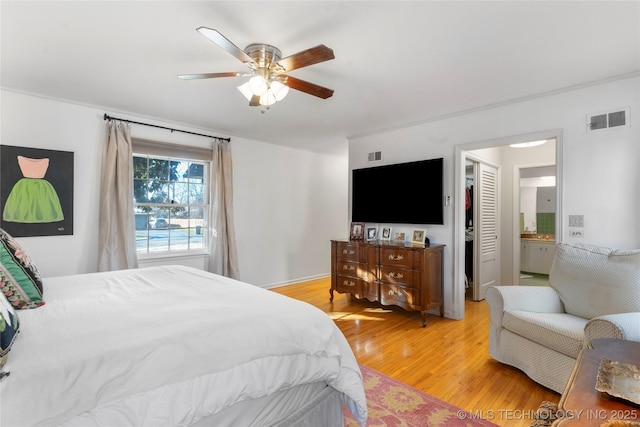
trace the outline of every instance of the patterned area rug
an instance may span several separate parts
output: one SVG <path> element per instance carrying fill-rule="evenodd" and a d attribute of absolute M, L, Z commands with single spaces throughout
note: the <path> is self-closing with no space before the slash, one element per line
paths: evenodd
<path fill-rule="evenodd" d="M 365 366 L 360 365 L 364 380 L 365 395 L 367 399 L 368 413 L 367 427 L 485 427 L 497 425 L 485 420 L 475 419 L 467 412 L 463 410 Z M 357 427 L 358 425 L 348 409 L 344 406 L 345 422 L 345 427 Z"/>

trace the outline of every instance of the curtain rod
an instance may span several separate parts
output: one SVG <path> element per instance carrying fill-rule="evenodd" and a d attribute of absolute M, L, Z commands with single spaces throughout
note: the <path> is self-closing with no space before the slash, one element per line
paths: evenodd
<path fill-rule="evenodd" d="M 115 120 L 152 127 L 168 130 L 172 132 L 180 132 L 209 138 L 213 138 L 219 140 L 230 142 L 230 138 L 225 138 L 214 136 L 188 131 L 166 127 L 152 124 L 145 123 L 124 119 L 113 117 L 105 113 L 103 119 L 108 121 Z"/>

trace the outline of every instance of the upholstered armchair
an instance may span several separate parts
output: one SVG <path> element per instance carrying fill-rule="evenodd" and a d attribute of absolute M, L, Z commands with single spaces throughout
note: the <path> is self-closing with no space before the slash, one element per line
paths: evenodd
<path fill-rule="evenodd" d="M 535 381 L 559 393 L 563 391 L 581 349 L 587 346 L 596 338 L 613 338 L 640 341 L 640 250 L 615 250 L 589 245 L 570 245 L 561 243 L 557 246 L 549 279 L 550 286 L 498 286 L 489 288 L 486 295 L 491 317 L 489 351 L 494 359 L 520 369 Z"/>

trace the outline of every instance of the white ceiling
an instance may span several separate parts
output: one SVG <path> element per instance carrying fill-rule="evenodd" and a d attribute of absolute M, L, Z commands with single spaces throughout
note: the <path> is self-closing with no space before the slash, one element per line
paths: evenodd
<path fill-rule="evenodd" d="M 346 154 L 347 138 L 424 122 L 490 106 L 614 78 L 640 73 L 640 1 L 451 1 L 375 2 L 325 1 L 262 2 L 166 1 L 42 1 L 0 1 L 1 34 L 0 85 L 5 89 L 45 96 L 221 133 L 325 152 Z M 240 48 L 255 42 L 276 45 L 285 57 L 321 43 L 333 48 L 336 59 L 294 71 L 290 75 L 336 90 L 334 96 L 325 100 L 292 90 L 287 98 L 262 115 L 258 107 L 251 107 L 236 88 L 246 77 L 185 81 L 177 79 L 177 74 L 247 70 L 243 64 L 195 31 L 199 25 L 217 29 Z"/>

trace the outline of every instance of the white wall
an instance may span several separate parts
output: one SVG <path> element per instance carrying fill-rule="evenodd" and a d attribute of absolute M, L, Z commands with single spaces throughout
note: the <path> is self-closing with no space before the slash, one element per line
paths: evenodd
<path fill-rule="evenodd" d="M 639 111 L 640 107 L 640 77 L 632 77 L 493 108 L 391 131 L 352 139 L 349 145 L 349 169 L 366 166 L 366 152 L 383 150 L 384 164 L 445 156 L 445 174 L 444 193 L 454 195 L 454 160 L 456 148 L 471 149 L 487 147 L 495 140 L 558 129 L 562 131 L 561 157 L 558 161 L 562 172 L 562 235 L 557 237 L 559 241 L 590 243 L 619 248 L 640 248 L 640 224 L 637 217 L 640 207 L 640 143 Z M 456 244 L 454 237 L 454 204 L 445 208 L 445 225 L 428 227 L 427 234 L 433 241 L 447 245 L 445 252 L 445 315 L 456 318 L 462 315 L 464 301 L 459 297 L 461 281 L 457 276 L 455 286 L 452 260 Z M 630 107 L 630 127 L 587 133 L 586 128 L 587 113 L 612 110 L 621 107 Z M 568 215 L 585 215 L 585 239 L 578 240 L 567 237 Z M 463 199 L 461 195 L 455 194 L 454 201 Z"/>
<path fill-rule="evenodd" d="M 242 139 L 233 138 L 234 178 L 236 228 L 242 280 L 258 284 L 282 284 L 329 275 L 330 270 L 330 239 L 348 236 L 347 204 L 348 200 L 347 173 L 348 158 L 325 155 Z"/>
<path fill-rule="evenodd" d="M 309 152 L 256 141 L 232 137 L 235 225 L 237 236 L 240 279 L 264 287 L 329 275 L 330 267 L 330 239 L 348 235 L 347 173 L 348 163 L 347 158 Z M 55 236 L 18 238 L 19 243 L 31 256 L 44 277 L 97 271 L 98 203 L 99 179 L 102 151 L 106 133 L 106 123 L 103 119 L 104 112 L 117 117 L 225 137 L 214 130 L 202 130 L 131 115 L 3 90 L 0 94 L 0 144 L 74 152 L 74 234 L 70 236 Z M 200 137 L 132 124 L 132 136 L 142 138 L 207 146 L 207 140 Z M 170 260 L 164 259 L 140 263 L 144 265 L 177 263 L 200 267 L 204 265 L 202 258 L 179 258 Z"/>

